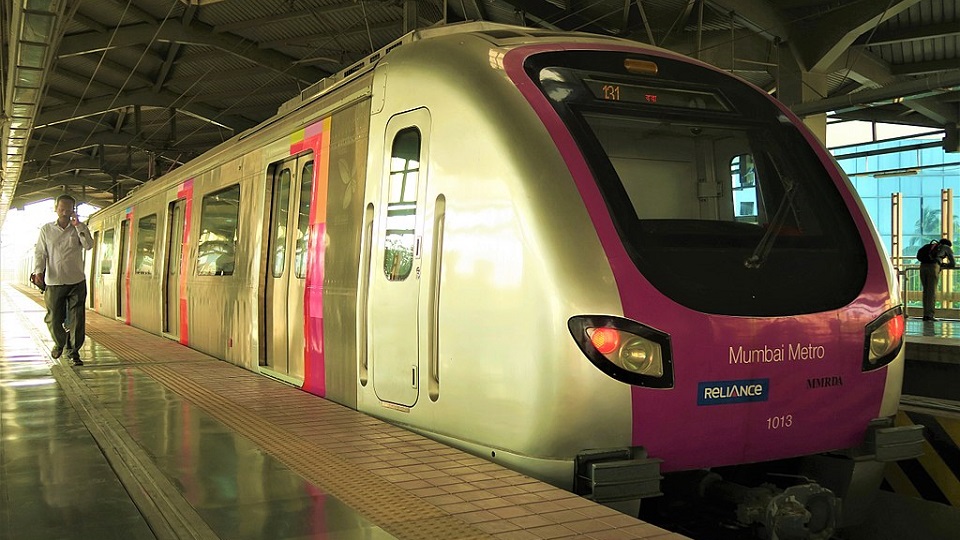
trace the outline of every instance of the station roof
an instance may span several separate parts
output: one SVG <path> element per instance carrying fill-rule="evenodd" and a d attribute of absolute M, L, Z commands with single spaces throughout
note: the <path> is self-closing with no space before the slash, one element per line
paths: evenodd
<path fill-rule="evenodd" d="M 279 106 L 318 80 L 341 71 L 413 29 L 462 20 L 481 20 L 543 28 L 620 36 L 685 53 L 731 71 L 778 96 L 801 116 L 830 112 L 832 117 L 914 125 L 955 131 L 960 111 L 960 0 L 456 0 L 2 0 L 2 131 L 0 161 L 0 226 L 9 207 L 19 207 L 69 191 L 81 201 L 102 206 L 275 114 Z"/>

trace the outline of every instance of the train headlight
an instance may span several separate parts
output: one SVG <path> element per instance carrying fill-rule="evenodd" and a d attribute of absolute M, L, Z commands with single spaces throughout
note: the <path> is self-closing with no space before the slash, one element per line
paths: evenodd
<path fill-rule="evenodd" d="M 643 338 L 633 337 L 622 346 L 620 353 L 620 358 L 625 369 L 638 373 L 659 377 L 663 375 L 663 366 L 661 350 L 659 345 Z"/>
<path fill-rule="evenodd" d="M 640 386 L 656 388 L 673 388 L 673 373 L 669 335 L 631 320 L 608 316 L 575 316 L 568 321 L 568 327 L 578 345 L 590 361 L 603 372 L 623 382 Z"/>
<path fill-rule="evenodd" d="M 896 358 L 902 347 L 905 328 L 905 323 L 902 309 L 898 306 L 886 312 L 866 326 L 865 333 L 864 355 L 862 365 L 862 371 L 871 371 L 887 365 Z"/>

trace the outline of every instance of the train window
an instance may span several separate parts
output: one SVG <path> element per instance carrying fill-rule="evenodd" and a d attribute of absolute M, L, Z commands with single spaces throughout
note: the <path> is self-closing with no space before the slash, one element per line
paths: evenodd
<path fill-rule="evenodd" d="M 289 168 L 284 168 L 276 177 L 274 186 L 272 220 L 271 228 L 272 234 L 272 276 L 277 279 L 283 275 L 285 265 L 287 245 L 286 234 L 288 221 L 291 172 Z"/>
<path fill-rule="evenodd" d="M 138 223 L 135 265 L 135 272 L 138 274 L 153 274 L 155 251 L 155 246 L 157 223 L 157 215 L 155 214 L 139 219 Z"/>
<path fill-rule="evenodd" d="M 305 164 L 301 172 L 301 182 L 299 200 L 299 210 L 295 254 L 295 274 L 297 278 L 305 278 L 306 274 L 307 260 L 307 256 L 309 244 L 309 228 L 310 208 L 312 200 L 313 172 L 314 163 L 311 161 Z"/>
<path fill-rule="evenodd" d="M 850 302 L 861 290 L 867 275 L 866 252 L 834 169 L 767 95 L 731 77 L 678 59 L 596 51 L 563 51 L 533 55 L 525 61 L 525 69 L 563 120 L 586 159 L 632 261 L 654 287 L 678 303 L 703 312 L 747 316 L 782 316 L 840 308 Z M 658 68 L 657 76 L 625 69 L 627 59 L 654 62 Z"/>
<path fill-rule="evenodd" d="M 112 273 L 113 262 L 114 252 L 113 254 L 114 240 L 114 229 L 104 230 L 99 251 L 101 253 L 100 268 L 100 274 L 108 274 Z"/>
<path fill-rule="evenodd" d="M 759 224 L 757 197 L 756 166 L 752 155 L 746 154 L 733 157 L 730 162 L 730 176 L 733 201 L 734 219 L 739 222 Z"/>
<path fill-rule="evenodd" d="M 419 130 L 415 126 L 399 131 L 394 139 L 391 152 L 384 259 L 384 272 L 389 281 L 402 281 L 408 277 L 413 267 L 416 217 L 417 208 L 416 201 L 419 177 L 421 138 Z"/>
<path fill-rule="evenodd" d="M 235 268 L 235 255 L 238 238 L 239 205 L 241 193 L 239 183 L 230 187 L 205 195 L 202 200 L 198 244 L 197 275 L 233 276 Z"/>

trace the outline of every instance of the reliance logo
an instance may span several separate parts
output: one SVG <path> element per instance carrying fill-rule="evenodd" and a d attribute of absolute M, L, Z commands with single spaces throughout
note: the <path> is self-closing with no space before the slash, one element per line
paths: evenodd
<path fill-rule="evenodd" d="M 769 379 L 752 379 L 748 380 L 702 382 L 698 383 L 698 398 L 697 402 L 698 406 L 750 402 L 758 402 L 767 401 L 769 393 Z"/>

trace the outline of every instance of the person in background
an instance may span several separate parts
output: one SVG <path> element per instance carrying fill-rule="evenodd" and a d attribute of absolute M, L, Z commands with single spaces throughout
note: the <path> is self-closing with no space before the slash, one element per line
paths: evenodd
<path fill-rule="evenodd" d="M 928 248 L 917 255 L 920 262 L 920 274 L 922 287 L 923 321 L 935 321 L 936 288 L 939 280 L 940 273 L 942 268 L 955 268 L 955 262 L 951 241 L 945 238 L 930 244 Z"/>
<path fill-rule="evenodd" d="M 73 364 L 77 366 L 83 365 L 79 352 L 85 339 L 85 304 L 87 291 L 84 267 L 84 250 L 91 250 L 94 244 L 88 227 L 79 221 L 75 208 L 76 202 L 73 197 L 65 194 L 57 197 L 55 205 L 57 220 L 41 227 L 35 250 L 34 270 L 30 280 L 43 290 L 47 312 L 45 319 L 54 342 L 51 356 L 56 359 L 62 355 L 65 349 L 69 350 Z"/>

